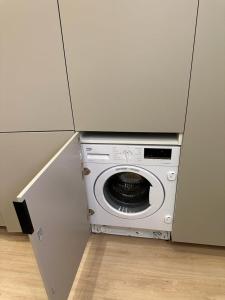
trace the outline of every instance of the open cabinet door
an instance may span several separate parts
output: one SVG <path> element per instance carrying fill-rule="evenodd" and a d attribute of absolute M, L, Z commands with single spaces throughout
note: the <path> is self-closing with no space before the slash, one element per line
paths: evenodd
<path fill-rule="evenodd" d="M 89 236 L 89 224 L 87 214 L 87 204 L 84 183 L 82 179 L 79 139 L 77 132 L 38 174 L 18 196 L 17 200 L 14 204 L 23 233 L 28 233 L 32 244 L 33 248 L 49 299 L 60 300 L 67 299 L 72 285 Z"/>

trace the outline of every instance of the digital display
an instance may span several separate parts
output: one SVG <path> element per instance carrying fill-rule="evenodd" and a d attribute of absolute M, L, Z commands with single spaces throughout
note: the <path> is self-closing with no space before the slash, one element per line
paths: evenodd
<path fill-rule="evenodd" d="M 172 149 L 156 148 L 144 148 L 144 158 L 147 159 L 171 159 L 172 153 Z"/>

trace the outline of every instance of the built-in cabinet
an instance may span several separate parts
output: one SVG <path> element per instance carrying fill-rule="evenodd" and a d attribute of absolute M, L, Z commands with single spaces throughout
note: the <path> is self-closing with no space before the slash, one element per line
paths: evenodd
<path fill-rule="evenodd" d="M 21 231 L 21 229 L 13 206 L 13 202 L 20 191 L 56 152 L 74 132 L 44 132 L 42 133 L 14 133 L 0 134 L 0 179 L 0 211 L 4 221 L 3 225 L 7 226 L 7 231 Z"/>
<path fill-rule="evenodd" d="M 156 0 L 93 0 L 59 0 L 60 12 L 56 1 L 4 1 L 0 3 L 1 62 L 0 75 L 0 132 L 73 129 L 73 124 L 60 24 L 60 16 L 62 21 L 62 31 L 65 43 L 65 53 L 74 112 L 76 129 L 81 131 L 168 132 L 183 132 L 193 50 L 194 45 L 193 64 L 179 174 L 173 237 L 173 241 L 202 243 L 220 245 L 225 244 L 224 202 L 225 162 L 224 128 L 225 124 L 225 94 L 224 90 L 225 74 L 225 44 L 224 39 L 225 5 L 222 0 L 209 1 L 181 0 L 160 1 Z M 20 230 L 12 202 L 19 191 L 73 132 L 5 133 L 0 134 L 0 170 L 1 174 L 0 189 L 0 225 L 5 224 L 10 232 Z M 199 9 L 195 45 L 193 44 L 198 10 L 199 3 Z"/>
<path fill-rule="evenodd" d="M 14 0 L 1 0 L 0 3 L 0 132 L 21 131 L 71 130 L 73 130 L 73 122 L 66 73 L 60 24 L 57 4 L 57 0 L 50 0 L 46 1 L 42 0 L 22 0 L 18 1 Z"/>
<path fill-rule="evenodd" d="M 225 1 L 221 0 L 205 0 L 200 2 L 196 40 L 189 100 L 183 145 L 181 153 L 180 169 L 178 179 L 178 186 L 175 213 L 175 222 L 173 228 L 173 240 L 181 242 L 198 243 L 225 246 Z"/>
<path fill-rule="evenodd" d="M 59 0 L 59 3 L 67 64 L 75 119 L 75 127 L 77 131 L 151 132 L 183 132 L 184 127 L 194 36 L 198 0 L 192 0 L 105 0 Z"/>

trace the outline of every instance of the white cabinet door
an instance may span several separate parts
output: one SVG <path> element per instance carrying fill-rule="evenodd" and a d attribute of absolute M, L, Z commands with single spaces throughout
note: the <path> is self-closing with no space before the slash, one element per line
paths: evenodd
<path fill-rule="evenodd" d="M 18 194 L 37 173 L 38 171 L 42 169 L 45 165 L 62 146 L 71 138 L 74 133 L 73 131 L 63 131 L 59 132 L 30 132 L 8 133 L 0 133 L 0 209 L 0 213 L 1 213 L 8 232 L 17 232 L 21 230 L 19 224 L 13 205 L 13 202 Z"/>
<path fill-rule="evenodd" d="M 89 234 L 89 224 L 87 214 L 87 206 L 84 183 L 82 178 L 80 154 L 80 148 L 78 134 L 75 134 L 18 196 L 17 200 L 14 204 L 23 232 L 29 235 L 49 299 L 60 300 L 67 299 L 77 270 L 84 251 Z"/>
<path fill-rule="evenodd" d="M 157 132 L 183 132 L 184 125 L 191 65 L 198 0 L 193 0 L 59 0 L 59 4 L 68 70 L 75 120 L 76 131 Z"/>
<path fill-rule="evenodd" d="M 70 130 L 74 130 L 66 72 L 58 9 L 56 0 L 18 0 L 0 0 L 0 132 L 23 131 Z"/>

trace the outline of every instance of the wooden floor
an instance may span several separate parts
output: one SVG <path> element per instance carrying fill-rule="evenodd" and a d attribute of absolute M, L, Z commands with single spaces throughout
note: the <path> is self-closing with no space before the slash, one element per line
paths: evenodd
<path fill-rule="evenodd" d="M 21 300 L 40 300 L 47 299 L 43 286 L 32 250 L 28 237 L 21 234 L 8 234 L 2 229 L 0 229 L 0 300 L 12 300 L 16 299 Z"/>
<path fill-rule="evenodd" d="M 220 248 L 175 244 L 164 241 L 125 237 L 101 235 L 92 235 L 90 239 L 78 273 L 69 300 L 76 300 L 181 300 L 225 300 L 225 248 Z M 0 231 L 0 300 L 18 299 L 41 300 L 47 299 L 35 261 L 30 244 L 26 236 L 7 234 Z"/>

